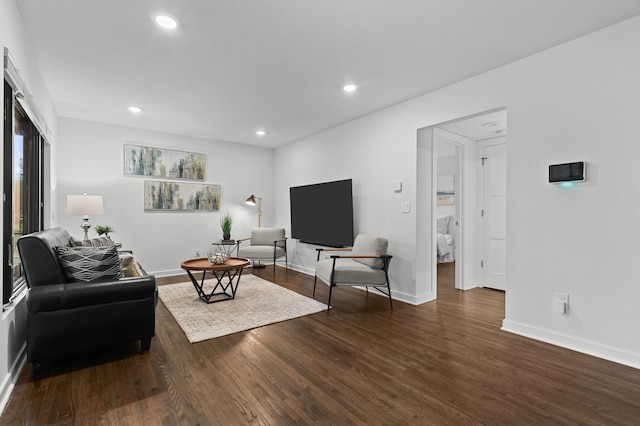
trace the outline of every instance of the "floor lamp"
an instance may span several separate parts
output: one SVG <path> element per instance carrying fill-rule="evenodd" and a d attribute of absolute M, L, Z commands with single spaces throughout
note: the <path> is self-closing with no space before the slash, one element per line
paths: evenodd
<path fill-rule="evenodd" d="M 258 223 L 258 227 L 261 227 L 261 202 L 262 198 L 251 194 L 251 196 L 245 200 L 246 204 L 250 206 L 256 206 L 257 204 Z"/>
<path fill-rule="evenodd" d="M 88 231 L 91 226 L 89 222 L 89 215 L 103 215 L 103 197 L 100 195 L 88 195 L 85 193 L 82 195 L 67 195 L 67 215 L 83 216 L 83 221 L 80 226 L 84 232 L 84 239 L 85 241 L 89 240 L 88 235 Z"/>

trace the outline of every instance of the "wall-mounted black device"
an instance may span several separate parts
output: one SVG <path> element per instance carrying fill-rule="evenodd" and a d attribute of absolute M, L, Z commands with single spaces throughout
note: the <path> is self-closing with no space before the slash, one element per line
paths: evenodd
<path fill-rule="evenodd" d="M 585 162 L 575 162 L 571 163 L 568 163 L 549 165 L 549 182 L 554 183 L 577 181 L 585 181 L 586 177 L 586 166 Z"/>

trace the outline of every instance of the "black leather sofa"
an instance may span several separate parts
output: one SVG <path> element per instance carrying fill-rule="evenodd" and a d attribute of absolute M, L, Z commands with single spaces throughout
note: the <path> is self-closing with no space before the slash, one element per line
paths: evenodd
<path fill-rule="evenodd" d="M 109 281 L 98 280 L 89 282 L 68 280 L 56 253 L 56 247 L 69 247 L 74 245 L 73 239 L 64 228 L 54 228 L 21 237 L 17 243 L 28 287 L 26 302 L 27 312 L 27 356 L 36 377 L 47 371 L 50 361 L 115 345 L 140 340 L 141 350 L 148 350 L 155 331 L 155 310 L 157 298 L 157 289 L 154 276 L 148 275 Z"/>

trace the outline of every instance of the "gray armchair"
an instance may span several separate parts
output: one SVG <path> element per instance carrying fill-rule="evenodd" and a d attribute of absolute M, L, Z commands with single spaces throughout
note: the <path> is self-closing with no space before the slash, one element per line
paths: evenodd
<path fill-rule="evenodd" d="M 273 276 L 275 281 L 275 270 L 276 262 L 284 257 L 285 266 L 288 270 L 288 262 L 286 246 L 286 234 L 284 228 L 275 228 L 261 227 L 252 229 L 251 237 L 237 240 L 238 248 L 238 257 L 248 258 L 255 264 L 256 261 L 273 261 Z"/>
<path fill-rule="evenodd" d="M 344 249 L 322 248 L 317 249 L 317 259 L 316 272 L 314 280 L 313 297 L 315 298 L 316 285 L 318 278 L 329 286 L 328 308 L 327 314 L 329 310 L 333 288 L 337 286 L 364 286 L 368 292 L 368 287 L 374 288 L 389 298 L 391 310 L 393 309 L 388 273 L 389 264 L 392 257 L 387 254 L 388 243 L 387 239 L 360 234 L 356 237 L 353 248 Z M 350 254 L 333 255 L 320 261 L 320 256 L 323 251 L 350 251 Z"/>

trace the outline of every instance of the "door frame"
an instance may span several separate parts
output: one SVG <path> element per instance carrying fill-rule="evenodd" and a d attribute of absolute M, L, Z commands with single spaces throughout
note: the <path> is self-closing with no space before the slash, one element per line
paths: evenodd
<path fill-rule="evenodd" d="M 437 194 L 435 181 L 437 177 L 433 132 L 437 129 L 444 131 L 441 127 L 450 123 L 467 120 L 472 118 L 507 109 L 505 106 L 453 119 L 417 129 L 416 212 L 416 249 L 415 274 L 416 292 L 415 303 L 420 304 L 437 299 L 437 276 L 436 237 L 433 232 L 437 229 L 436 198 Z M 480 233 L 479 228 L 480 224 L 477 179 L 479 166 L 476 158 L 477 144 L 473 139 L 465 138 L 468 142 L 462 147 L 459 158 L 462 163 L 460 167 L 462 191 L 465 195 L 464 206 L 461 210 L 459 221 L 461 226 L 459 233 L 462 248 L 459 253 L 460 262 L 456 261 L 456 267 L 461 267 L 456 272 L 456 288 L 466 290 L 480 286 L 479 279 L 480 273 Z"/>
<path fill-rule="evenodd" d="M 438 158 L 437 152 L 438 146 L 438 141 L 452 145 L 456 148 L 456 177 L 454 181 L 455 199 L 455 214 L 456 224 L 454 237 L 455 247 L 455 289 L 464 289 L 463 280 L 463 268 L 465 257 L 465 242 L 464 238 L 466 230 L 466 226 L 464 218 L 466 194 L 467 189 L 465 183 L 466 172 L 462 158 L 465 156 L 469 139 L 456 134 L 444 129 L 436 127 L 433 134 L 434 141 L 433 148 L 434 155 L 433 156 L 434 161 L 432 185 L 432 224 L 434 245 L 437 245 L 437 192 Z M 434 257 L 432 267 L 435 272 L 435 279 L 437 284 L 437 268 L 438 266 L 437 257 Z"/>
<path fill-rule="evenodd" d="M 469 170 L 470 164 L 467 159 L 475 157 L 475 152 L 470 144 L 462 142 L 469 140 L 448 131 L 441 129 L 437 125 L 418 129 L 417 134 L 417 174 L 416 197 L 416 259 L 415 266 L 416 288 L 416 305 L 437 299 L 437 250 L 436 246 L 437 232 L 437 174 L 436 157 L 437 153 L 435 146 L 436 134 L 446 135 L 445 139 L 459 140 L 461 144 L 459 159 L 462 163 L 459 168 L 461 192 L 466 194 L 471 187 L 466 181 L 468 177 L 474 175 L 475 169 Z M 474 206 L 468 206 L 461 209 L 461 217 L 458 218 L 459 224 L 458 234 L 460 239 L 466 239 L 465 243 L 461 243 L 461 249 L 456 254 L 460 259 L 456 264 L 456 280 L 461 289 L 465 289 L 473 287 L 468 283 L 474 274 L 469 272 L 471 255 L 473 232 L 467 231 L 471 222 L 469 216 L 468 209 Z"/>

